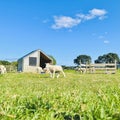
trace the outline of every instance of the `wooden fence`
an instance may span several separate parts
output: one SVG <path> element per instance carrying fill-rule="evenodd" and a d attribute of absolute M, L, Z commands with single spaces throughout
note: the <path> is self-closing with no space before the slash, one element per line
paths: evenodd
<path fill-rule="evenodd" d="M 116 73 L 116 69 L 117 67 L 116 63 L 106 63 L 108 64 L 104 63 L 104 64 L 97 63 L 95 64 L 91 64 L 83 65 L 85 64 L 81 65 L 80 66 L 78 70 L 79 72 L 80 70 L 80 72 L 84 70 L 83 74 L 84 73 L 102 73 L 100 72 L 108 74 L 112 74 Z"/>
<path fill-rule="evenodd" d="M 92 68 L 96 70 L 94 71 L 102 71 L 108 74 L 109 73 L 115 73 L 116 71 L 116 63 L 108 63 L 110 64 L 106 63 L 108 64 L 94 64 L 86 65 L 86 67 L 92 69 Z"/>
<path fill-rule="evenodd" d="M 17 72 L 17 67 L 12 65 L 5 65 L 7 72 Z"/>

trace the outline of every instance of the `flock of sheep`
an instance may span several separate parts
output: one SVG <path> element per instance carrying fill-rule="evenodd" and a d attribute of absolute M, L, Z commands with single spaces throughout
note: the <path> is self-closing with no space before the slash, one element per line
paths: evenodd
<path fill-rule="evenodd" d="M 55 75 L 58 75 L 56 77 L 58 78 L 60 75 L 61 72 L 65 78 L 65 74 L 63 70 L 62 66 L 56 65 L 51 65 L 50 63 L 46 63 L 46 67 L 42 70 L 42 68 L 41 67 L 37 67 L 37 70 L 39 74 L 41 70 L 41 72 L 49 73 L 50 75 L 50 77 L 55 78 Z M 1 65 L 0 66 L 0 74 L 2 74 L 6 73 L 6 70 L 5 66 Z"/>
<path fill-rule="evenodd" d="M 91 73 L 95 73 L 95 68 L 93 67 L 87 68 L 83 67 L 85 68 L 81 67 L 77 67 L 76 66 L 75 71 L 77 71 L 81 73 L 88 73 L 86 72 Z"/>

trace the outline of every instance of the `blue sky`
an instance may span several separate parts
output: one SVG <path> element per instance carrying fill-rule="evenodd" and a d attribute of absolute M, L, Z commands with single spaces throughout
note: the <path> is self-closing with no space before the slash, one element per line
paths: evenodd
<path fill-rule="evenodd" d="M 79 55 L 85 54 L 91 56 L 93 61 L 98 58 L 98 56 L 111 52 L 116 53 L 120 56 L 120 46 L 119 48 L 120 40 L 119 42 L 120 34 L 120 15 L 119 13 L 120 9 L 119 4 L 120 6 L 120 0 L 97 0 L 99 1 L 93 0 L 0 0 L 0 60 L 16 60 L 28 53 L 39 48 L 47 54 L 51 55 L 57 60 L 57 64 L 66 65 L 74 65 L 73 60 Z"/>

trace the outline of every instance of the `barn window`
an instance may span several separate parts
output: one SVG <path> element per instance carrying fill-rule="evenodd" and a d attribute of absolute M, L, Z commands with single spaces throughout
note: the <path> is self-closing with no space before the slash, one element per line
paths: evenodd
<path fill-rule="evenodd" d="M 37 64 L 37 58 L 35 57 L 29 57 L 29 65 L 32 66 L 36 66 Z"/>

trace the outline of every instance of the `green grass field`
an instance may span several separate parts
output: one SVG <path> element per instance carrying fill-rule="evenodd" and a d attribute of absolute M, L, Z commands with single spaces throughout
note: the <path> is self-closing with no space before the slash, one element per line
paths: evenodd
<path fill-rule="evenodd" d="M 65 71 L 66 75 L 66 78 L 63 78 L 62 75 L 58 78 L 53 79 L 49 77 L 49 75 L 42 74 L 22 73 L 8 73 L 4 75 L 0 75 L 0 120 L 120 120 L 120 70 L 115 74 L 81 74 L 74 71 Z"/>

